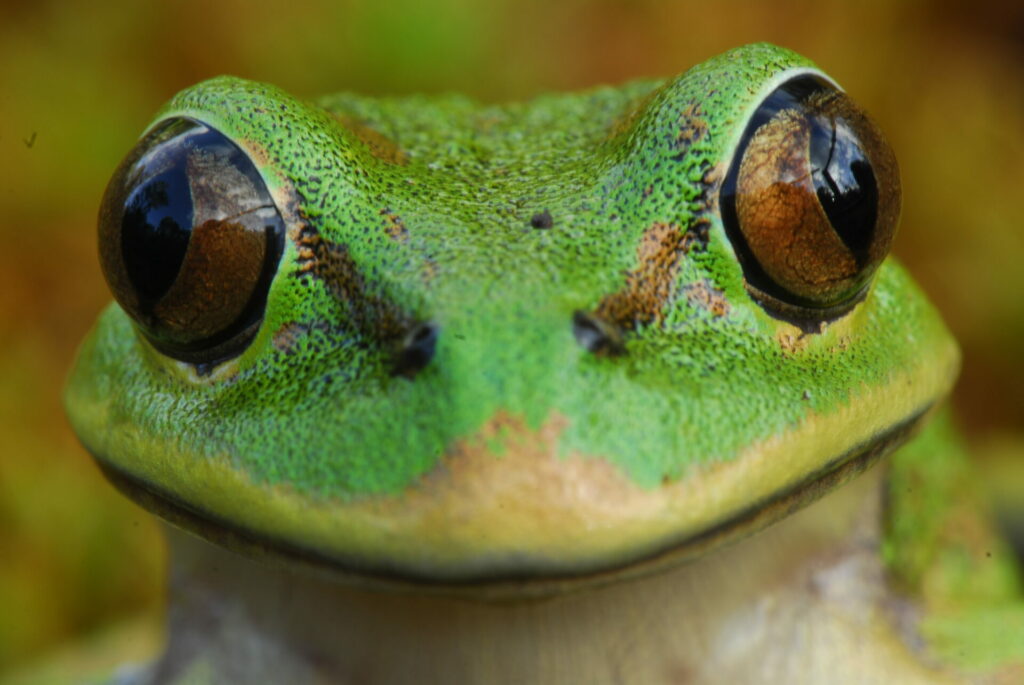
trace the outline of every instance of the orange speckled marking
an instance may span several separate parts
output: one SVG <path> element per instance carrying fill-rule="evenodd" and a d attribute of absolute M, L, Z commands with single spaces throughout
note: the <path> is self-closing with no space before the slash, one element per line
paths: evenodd
<path fill-rule="evenodd" d="M 275 332 L 272 339 L 273 346 L 280 352 L 289 353 L 293 352 L 299 343 L 300 339 L 310 334 L 311 331 L 330 331 L 331 327 L 327 323 L 319 322 L 310 323 L 288 322 L 280 326 Z"/>
<path fill-rule="evenodd" d="M 307 328 L 296 322 L 289 322 L 281 326 L 274 334 L 272 341 L 273 346 L 278 350 L 282 352 L 287 352 L 294 348 L 300 337 L 306 333 Z"/>
<path fill-rule="evenodd" d="M 810 336 L 797 328 L 786 328 L 781 330 L 776 334 L 775 338 L 783 352 L 787 354 L 794 354 L 805 349 L 810 341 Z"/>
<path fill-rule="evenodd" d="M 299 268 L 294 274 L 300 278 L 311 276 L 321 280 L 332 295 L 340 302 L 346 305 L 351 323 L 360 334 L 370 339 L 380 341 L 394 341 L 402 338 L 412 325 L 412 319 L 387 298 L 372 292 L 346 246 L 326 240 L 311 226 L 305 225 L 296 242 Z"/>
<path fill-rule="evenodd" d="M 385 221 L 385 230 L 390 238 L 395 241 L 401 243 L 407 242 L 409 236 L 408 231 L 401 217 L 386 207 L 379 212 Z"/>
<path fill-rule="evenodd" d="M 701 118 L 703 112 L 700 105 L 692 103 L 683 108 L 680 114 L 680 128 L 676 138 L 677 147 L 683 151 L 688 150 L 691 145 L 703 139 L 707 133 L 708 127 L 706 121 Z"/>
<path fill-rule="evenodd" d="M 714 287 L 707 278 L 697 282 L 685 285 L 683 291 L 690 305 L 703 309 L 715 316 L 723 316 L 729 313 L 730 306 L 724 292 Z"/>
<path fill-rule="evenodd" d="M 674 293 L 676 281 L 682 259 L 696 241 L 696 236 L 682 230 L 677 223 L 655 223 L 645 231 L 637 248 L 638 266 L 627 274 L 626 283 L 622 290 L 605 297 L 597 307 L 596 315 L 620 328 L 630 330 L 640 326 L 662 321 L 664 317 L 664 307 Z"/>

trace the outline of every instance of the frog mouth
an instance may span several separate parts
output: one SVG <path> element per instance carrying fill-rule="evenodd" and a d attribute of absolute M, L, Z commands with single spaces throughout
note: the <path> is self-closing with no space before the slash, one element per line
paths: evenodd
<path fill-rule="evenodd" d="M 724 544 L 739 540 L 799 510 L 862 473 L 912 437 L 931 414 L 934 404 L 929 404 L 907 418 L 833 458 L 798 482 L 759 500 L 696 533 L 680 536 L 628 558 L 618 558 L 577 570 L 571 568 L 531 572 L 526 563 L 518 573 L 515 569 L 456 578 L 440 578 L 394 565 L 371 565 L 356 560 L 342 559 L 279 537 L 266 535 L 198 508 L 147 482 L 122 471 L 100 458 L 96 460 L 110 482 L 135 502 L 175 526 L 192 532 L 212 543 L 254 559 L 278 559 L 334 577 L 341 582 L 368 589 L 404 593 L 449 596 L 486 601 L 498 601 L 549 597 L 654 574 L 705 555 Z"/>

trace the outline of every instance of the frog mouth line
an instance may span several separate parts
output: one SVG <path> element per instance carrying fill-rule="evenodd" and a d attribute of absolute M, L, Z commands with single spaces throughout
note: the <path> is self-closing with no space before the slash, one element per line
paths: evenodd
<path fill-rule="evenodd" d="M 701 532 L 669 541 L 657 548 L 622 562 L 575 572 L 571 569 L 533 574 L 500 573 L 468 579 L 443 579 L 394 568 L 371 567 L 351 561 L 341 561 L 324 553 L 256 532 L 212 515 L 186 503 L 160 488 L 119 470 L 99 457 L 95 459 L 107 479 L 120 491 L 139 505 L 173 525 L 193 533 L 212 543 L 258 560 L 266 559 L 290 562 L 369 590 L 453 597 L 485 601 L 537 599 L 603 586 L 625 580 L 652 575 L 697 558 L 724 544 L 736 541 L 794 513 L 864 472 L 915 434 L 935 405 L 930 403 L 906 419 L 838 456 L 796 484 L 738 512 Z"/>

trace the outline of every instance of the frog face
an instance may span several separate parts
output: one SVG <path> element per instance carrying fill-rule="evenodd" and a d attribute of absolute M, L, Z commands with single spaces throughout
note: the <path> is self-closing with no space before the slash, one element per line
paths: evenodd
<path fill-rule="evenodd" d="M 666 83 L 645 82 L 503 106 L 482 106 L 455 96 L 372 100 L 341 94 L 307 105 L 270 86 L 224 77 L 182 91 L 162 111 L 110 181 L 100 214 L 100 260 L 116 298 L 82 347 L 65 398 L 79 437 L 115 482 L 156 511 L 219 542 L 303 558 L 376 583 L 549 585 L 655 567 L 776 519 L 858 471 L 903 439 L 953 383 L 958 352 L 936 313 L 899 265 L 885 257 L 899 216 L 899 180 L 892 152 L 864 114 L 806 59 L 771 45 L 751 45 L 719 56 Z"/>

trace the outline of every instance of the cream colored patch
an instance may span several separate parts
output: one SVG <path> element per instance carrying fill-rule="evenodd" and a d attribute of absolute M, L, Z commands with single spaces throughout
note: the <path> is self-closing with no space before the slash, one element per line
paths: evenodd
<path fill-rule="evenodd" d="M 854 311 L 839 320 L 828 322 L 822 322 L 816 334 L 809 334 L 793 324 L 783 321 L 778 321 L 776 326 L 775 339 L 783 352 L 790 355 L 802 352 L 827 332 L 831 334 L 833 342 L 828 348 L 829 353 L 838 354 L 848 349 L 851 343 L 851 331 L 856 329 L 860 321 L 859 316 L 862 309 L 859 305 Z"/>
<path fill-rule="evenodd" d="M 620 469 L 604 460 L 575 453 L 559 458 L 559 439 L 569 422 L 564 416 L 555 413 L 537 430 L 531 430 L 521 418 L 502 412 L 486 423 L 476 435 L 455 445 L 437 467 L 397 497 L 379 498 L 350 506 L 362 516 L 378 517 L 395 531 L 409 527 L 455 554 L 478 555 L 482 544 L 498 557 L 509 555 L 550 556 L 552 563 L 565 546 L 580 547 L 572 538 L 602 535 L 601 531 L 638 525 L 664 507 L 664 497 L 631 484 Z"/>
<path fill-rule="evenodd" d="M 154 367 L 163 369 L 176 380 L 195 386 L 211 386 L 223 383 L 237 375 L 239 370 L 238 357 L 229 359 L 214 366 L 204 375 L 199 373 L 196 365 L 171 358 L 156 350 L 148 340 L 141 333 L 135 332 L 140 343 L 139 350 Z"/>
<path fill-rule="evenodd" d="M 807 348 L 812 336 L 806 334 L 798 328 L 788 324 L 779 327 L 776 333 L 775 338 L 783 352 L 787 354 L 794 354 Z"/>

